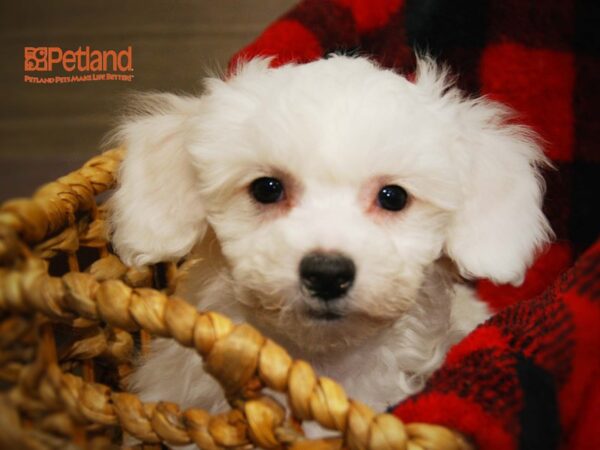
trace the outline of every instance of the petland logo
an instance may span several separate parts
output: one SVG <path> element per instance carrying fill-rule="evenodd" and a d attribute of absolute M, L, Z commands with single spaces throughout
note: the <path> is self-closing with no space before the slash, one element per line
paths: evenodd
<path fill-rule="evenodd" d="M 72 50 L 64 50 L 59 47 L 24 47 L 24 81 L 29 83 L 44 84 L 55 84 L 94 81 L 132 81 L 134 76 L 132 47 L 130 46 L 123 50 L 97 50 L 87 46 Z M 34 75 L 35 72 L 48 73 L 48 76 L 42 76 Z M 60 71 L 60 75 L 52 74 L 53 71 Z"/>

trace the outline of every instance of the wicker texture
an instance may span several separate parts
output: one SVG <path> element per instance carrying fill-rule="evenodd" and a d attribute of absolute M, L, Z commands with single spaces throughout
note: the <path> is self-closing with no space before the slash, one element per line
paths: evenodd
<path fill-rule="evenodd" d="M 307 362 L 292 359 L 285 350 L 246 324 L 236 325 L 220 314 L 200 311 L 172 294 L 179 278 L 186 273 L 186 265 L 167 264 L 161 287 L 155 270 L 128 268 L 111 251 L 105 235 L 105 208 L 96 204 L 97 197 L 114 185 L 116 172 L 124 150 L 116 148 L 90 160 L 83 168 L 40 188 L 32 198 L 6 202 L 0 210 L 0 377 L 3 388 L 0 400 L 0 447 L 33 449 L 54 448 L 113 448 L 128 434 L 146 443 L 195 444 L 204 449 L 238 448 L 351 449 L 467 449 L 471 447 L 459 433 L 431 424 L 404 424 L 391 414 L 375 414 L 369 407 L 348 398 L 340 385 L 328 378 L 318 377 Z M 194 348 L 205 361 L 206 370 L 219 380 L 232 408 L 229 413 L 212 416 L 200 409 L 181 411 L 175 403 L 142 404 L 135 395 L 126 392 L 126 380 L 136 350 L 145 351 L 151 335 L 174 339 L 184 346 Z M 339 431 L 339 438 L 315 441 L 305 439 L 300 426 L 303 420 L 315 420 L 324 427 Z M 290 411 L 263 392 L 263 388 L 286 393 Z M 95 249 L 94 261 L 80 272 L 81 249 Z M 61 272 L 56 266 L 61 256 L 67 261 Z"/>

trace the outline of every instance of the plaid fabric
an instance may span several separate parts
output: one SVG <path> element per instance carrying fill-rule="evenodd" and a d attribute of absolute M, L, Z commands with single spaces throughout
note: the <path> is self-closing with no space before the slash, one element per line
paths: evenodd
<path fill-rule="evenodd" d="M 600 356 L 600 240 L 571 270 L 559 277 L 552 288 L 534 299 L 520 302 L 504 309 L 451 349 L 442 368 L 431 377 L 424 391 L 397 406 L 393 412 L 404 420 L 439 423 L 459 430 L 471 437 L 479 450 L 511 450 L 600 449 Z"/>
<path fill-rule="evenodd" d="M 546 142 L 545 150 L 558 170 L 545 172 L 547 187 L 545 208 L 558 240 L 534 263 L 521 287 L 497 286 L 485 280 L 478 282 L 478 294 L 501 312 L 452 350 L 443 368 L 432 378 L 425 391 L 393 410 L 403 419 L 438 423 L 457 428 L 471 436 L 479 448 L 536 450 L 600 448 L 600 432 L 596 432 L 600 415 L 599 359 L 600 337 L 600 243 L 590 250 L 577 266 L 559 279 L 555 286 L 535 299 L 596 240 L 600 226 L 596 197 L 600 175 L 600 152 L 595 149 L 600 136 L 598 75 L 600 71 L 600 2 L 578 0 L 305 0 L 265 30 L 260 37 L 233 57 L 232 65 L 256 55 L 274 56 L 274 66 L 290 61 L 307 62 L 334 52 L 371 56 L 382 65 L 408 74 L 414 70 L 414 50 L 429 53 L 452 67 L 461 88 L 475 95 L 485 94 L 514 107 L 521 115 L 520 120 L 536 129 Z"/>

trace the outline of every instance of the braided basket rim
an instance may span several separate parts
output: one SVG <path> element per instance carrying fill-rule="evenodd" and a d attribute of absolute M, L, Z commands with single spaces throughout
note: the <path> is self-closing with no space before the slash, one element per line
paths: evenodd
<path fill-rule="evenodd" d="M 40 252 L 44 240 L 72 256 L 83 238 L 104 249 L 103 257 L 117 259 L 108 253 L 100 231 L 82 236 L 72 232 L 76 245 L 63 236 L 65 232 L 77 226 L 77 215 L 83 212 L 97 213 L 95 197 L 115 187 L 119 164 L 125 155 L 124 148 L 115 148 L 92 158 L 79 169 L 41 187 L 30 198 L 9 200 L 0 207 L 0 313 L 16 315 L 39 312 L 39 353 L 34 362 L 21 371 L 18 384 L 9 392 L 0 396 L 0 444 L 21 445 L 25 448 L 53 448 L 36 437 L 18 415 L 25 402 L 34 392 L 35 401 L 62 406 L 69 416 L 78 423 L 119 426 L 128 433 L 147 442 L 163 442 L 176 445 L 195 443 L 202 448 L 238 448 L 256 445 L 266 448 L 428 449 L 471 449 L 471 445 L 460 433 L 437 425 L 415 423 L 406 425 L 392 414 L 376 414 L 368 406 L 348 398 L 342 387 L 331 379 L 317 376 L 311 366 L 304 361 L 292 359 L 284 349 L 247 324 L 236 325 L 220 314 L 198 311 L 185 301 L 155 289 L 132 287 L 117 279 L 98 280 L 91 274 L 72 270 L 60 278 L 51 276 Z M 114 392 L 108 387 L 62 371 L 58 366 L 52 326 L 56 322 L 72 322 L 77 317 L 108 324 L 118 330 L 131 331 L 142 330 L 150 334 L 174 339 L 182 345 L 194 348 L 203 357 L 208 371 L 220 381 L 233 408 L 230 413 L 212 417 L 205 411 L 193 408 L 183 412 L 173 403 L 143 404 L 134 394 Z M 339 431 L 342 439 L 311 441 L 287 425 L 286 413 L 281 406 L 259 392 L 265 387 L 285 393 L 294 419 L 314 420 L 324 427 Z"/>

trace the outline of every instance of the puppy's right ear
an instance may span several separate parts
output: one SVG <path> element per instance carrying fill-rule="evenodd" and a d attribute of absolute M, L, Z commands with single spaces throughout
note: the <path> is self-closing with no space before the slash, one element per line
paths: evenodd
<path fill-rule="evenodd" d="M 187 147 L 192 127 L 191 122 L 200 109 L 200 99 L 169 94 L 152 94 L 137 96 L 132 107 L 133 112 L 117 130 L 111 139 L 126 147 L 126 155 L 119 172 L 118 187 L 109 204 L 112 241 L 116 251 L 126 264 L 137 266 L 161 261 L 174 260 L 188 253 L 197 241 L 202 238 L 206 229 L 205 213 L 197 191 L 196 175 Z"/>

